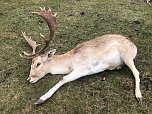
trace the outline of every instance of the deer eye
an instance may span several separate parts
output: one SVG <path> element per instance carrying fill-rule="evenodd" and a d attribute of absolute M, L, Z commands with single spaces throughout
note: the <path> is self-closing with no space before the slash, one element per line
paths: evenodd
<path fill-rule="evenodd" d="M 36 66 L 37 67 L 39 67 L 41 64 L 39 61 Z"/>

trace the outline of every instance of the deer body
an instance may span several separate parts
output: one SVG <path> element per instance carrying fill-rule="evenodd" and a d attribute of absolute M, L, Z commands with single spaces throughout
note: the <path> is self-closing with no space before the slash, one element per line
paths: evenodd
<path fill-rule="evenodd" d="M 121 50 L 119 45 L 123 45 L 121 44 L 124 42 L 120 41 L 124 38 L 125 41 L 127 39 L 120 35 L 105 35 L 100 37 L 99 37 L 90 41 L 80 44 L 70 51 L 62 55 L 56 55 L 52 56 L 51 60 L 48 64 L 50 63 L 50 73 L 53 74 L 67 74 L 71 72 L 76 69 L 78 70 L 82 70 L 82 69 L 87 71 L 91 74 L 97 73 L 107 69 L 111 70 L 123 64 L 123 62 L 121 58 L 121 54 L 119 50 Z M 131 44 L 130 45 L 134 46 L 134 57 L 135 57 L 137 50 L 135 46 L 129 41 L 127 42 Z"/>
<path fill-rule="evenodd" d="M 105 70 L 112 70 L 117 68 L 123 64 L 126 64 L 131 70 L 132 71 L 135 78 L 135 95 L 138 101 L 141 102 L 142 98 L 142 96 L 140 90 L 140 82 L 139 73 L 134 64 L 133 60 L 137 54 L 137 47 L 129 40 L 125 37 L 121 35 L 117 35 L 111 34 L 101 36 L 89 41 L 85 42 L 82 43 L 78 45 L 73 49 L 64 54 L 60 55 L 55 55 L 56 50 L 52 49 L 43 54 L 35 56 L 38 53 L 35 53 L 36 43 L 29 38 L 28 37 L 24 32 L 23 34 L 28 43 L 30 44 L 33 49 L 34 54 L 28 54 L 24 52 L 25 57 L 29 57 L 27 58 L 33 57 L 30 73 L 28 80 L 32 83 L 34 83 L 49 73 L 54 74 L 66 74 L 57 84 L 46 93 L 42 96 L 40 98 L 35 104 L 40 104 L 52 96 L 54 92 L 58 90 L 60 87 L 66 83 L 70 82 L 82 77 L 93 74 L 101 72 Z M 55 23 L 54 23 L 49 22 L 53 19 L 51 12 L 41 8 L 41 12 L 36 14 L 38 14 L 44 18 L 44 19 L 47 23 L 50 30 L 50 33 L 56 29 L 54 29 Z M 46 44 L 48 45 L 47 41 L 49 40 L 46 40 Z"/>

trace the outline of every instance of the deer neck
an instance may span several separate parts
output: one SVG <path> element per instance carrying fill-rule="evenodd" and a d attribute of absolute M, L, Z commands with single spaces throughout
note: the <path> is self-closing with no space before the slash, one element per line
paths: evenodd
<path fill-rule="evenodd" d="M 71 72 L 72 70 L 72 55 L 70 55 L 67 53 L 65 54 L 59 55 L 55 55 L 51 58 L 50 63 L 49 70 L 51 74 L 67 74 Z"/>

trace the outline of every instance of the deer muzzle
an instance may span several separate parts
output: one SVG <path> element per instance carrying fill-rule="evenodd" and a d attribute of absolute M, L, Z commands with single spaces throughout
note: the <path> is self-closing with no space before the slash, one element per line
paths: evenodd
<path fill-rule="evenodd" d="M 31 82 L 29 83 L 34 83 L 38 81 L 38 79 L 34 79 L 30 77 L 28 77 L 27 81 Z"/>

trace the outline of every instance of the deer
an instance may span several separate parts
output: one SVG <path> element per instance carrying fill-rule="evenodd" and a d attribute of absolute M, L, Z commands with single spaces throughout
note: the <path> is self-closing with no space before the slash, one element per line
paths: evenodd
<path fill-rule="evenodd" d="M 105 71 L 106 70 L 112 70 L 116 69 L 125 64 L 129 67 L 133 74 L 135 79 L 135 96 L 138 102 L 141 103 L 142 101 L 142 95 L 140 89 L 140 82 L 139 73 L 134 63 L 134 58 L 136 57 L 137 53 L 137 48 L 134 43 L 131 42 L 127 37 L 117 34 L 109 34 L 103 35 L 91 40 L 82 43 L 77 45 L 76 47 L 67 52 L 63 54 L 58 54 L 60 55 L 55 54 L 56 50 L 57 49 L 48 49 L 49 45 L 52 41 L 55 36 L 55 32 L 57 31 L 57 27 L 56 14 L 53 14 L 50 8 L 47 10 L 44 8 L 40 8 L 40 12 L 31 12 L 41 17 L 46 22 L 49 29 L 49 33 L 48 37 L 43 36 L 45 35 L 40 34 L 44 40 L 45 41 L 45 45 L 40 47 L 38 51 L 36 48 L 41 44 L 37 44 L 26 32 L 22 32 L 23 35 L 28 44 L 30 45 L 33 51 L 30 53 L 28 53 L 24 51 L 23 52 L 20 56 L 25 59 L 31 59 L 32 61 L 31 67 L 28 79 L 27 79 L 30 83 L 34 83 L 41 79 L 42 78 L 47 74 L 61 74 L 65 75 L 58 83 L 47 92 L 38 99 L 34 104 L 37 105 L 43 104 L 46 100 L 50 98 L 60 87 L 69 82 L 71 82 L 80 78 L 83 77 L 101 72 Z"/>

